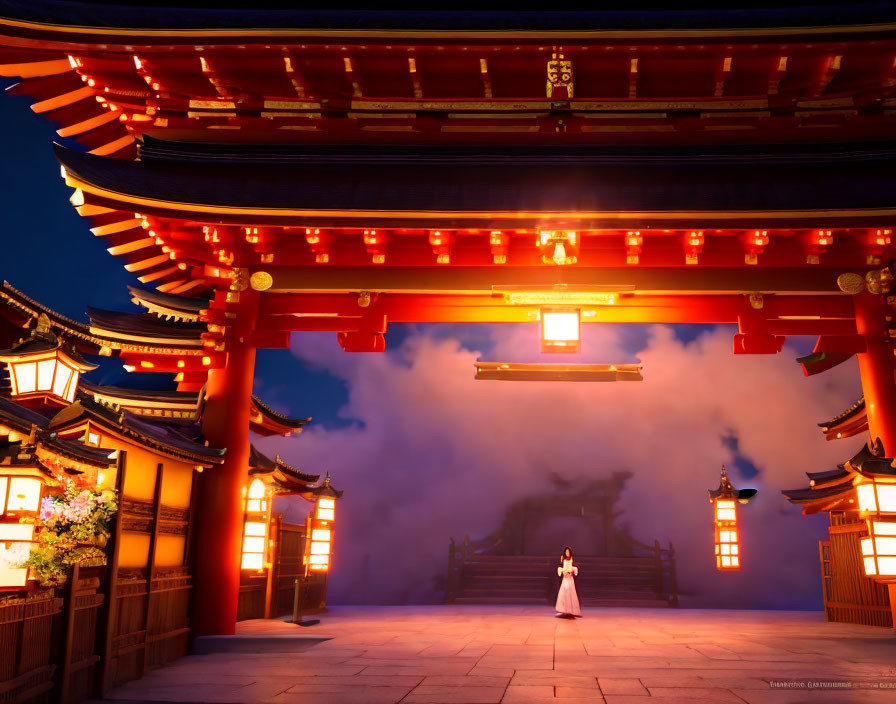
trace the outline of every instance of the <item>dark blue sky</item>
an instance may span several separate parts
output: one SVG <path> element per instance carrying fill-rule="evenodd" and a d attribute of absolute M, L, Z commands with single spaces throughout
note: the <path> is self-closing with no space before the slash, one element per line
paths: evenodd
<path fill-rule="evenodd" d="M 72 318 L 86 321 L 85 310 L 86 305 L 133 312 L 138 310 L 130 301 L 126 286 L 139 283 L 105 248 L 104 240 L 93 235 L 68 201 L 72 190 L 60 179 L 60 171 L 51 149 L 53 141 L 60 141 L 51 122 L 31 112 L 29 98 L 4 95 L 0 97 L 0 120 L 5 135 L 0 166 L 0 187 L 3 197 L 0 225 L 4 254 L 0 277 L 39 301 Z M 280 410 L 301 416 L 313 415 L 315 422 L 327 424 L 340 423 L 335 414 L 346 398 L 345 385 L 325 372 L 309 371 L 286 350 L 260 350 L 258 356 L 256 384 L 266 400 Z M 126 374 L 116 359 L 106 360 L 93 377 L 95 382 L 128 386 L 169 386 L 170 375 Z M 397 328 L 389 337 L 401 336 L 402 331 Z M 7 79 L 1 79 L 3 89 L 12 82 Z"/>

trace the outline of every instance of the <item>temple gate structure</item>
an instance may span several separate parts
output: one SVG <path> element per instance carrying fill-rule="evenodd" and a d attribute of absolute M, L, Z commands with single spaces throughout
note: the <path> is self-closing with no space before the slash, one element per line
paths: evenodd
<path fill-rule="evenodd" d="M 861 6 L 725 12 L 389 12 L 184 10 L 162 14 L 136 6 L 36 6 L 0 1 L 0 75 L 21 79 L 7 91 L 31 97 L 33 110 L 53 121 L 64 144 L 54 147 L 75 207 L 89 230 L 144 285 L 158 291 L 151 304 L 163 310 L 172 296 L 209 300 L 192 319 L 189 355 L 138 346 L 120 350 L 130 369 L 174 372 L 184 393 L 205 387 L 202 432 L 212 447 L 228 447 L 220 462 L 199 477 L 195 587 L 194 634 L 232 634 L 239 600 L 244 476 L 252 452 L 245 432 L 255 412 L 251 390 L 256 349 L 288 346 L 293 332 L 331 331 L 347 352 L 383 352 L 387 325 L 406 322 L 540 323 L 550 308 L 576 313 L 579 323 L 713 323 L 737 325 L 734 354 L 777 354 L 788 335 L 817 337 L 815 352 L 801 360 L 804 374 L 816 374 L 857 355 L 871 439 L 896 455 L 892 266 L 895 250 L 896 19 L 887 8 Z"/>
<path fill-rule="evenodd" d="M 674 546 L 663 548 L 657 539 L 651 546 L 631 537 L 626 524 L 618 522 L 623 513 L 616 507 L 630 473 L 618 471 L 603 479 L 573 482 L 552 475 L 553 490 L 516 500 L 507 510 L 501 526 L 491 534 L 471 541 L 468 535 L 459 541 L 450 538 L 445 594 L 445 603 L 547 603 L 556 600 L 558 556 L 550 552 L 565 541 L 576 545 L 575 561 L 584 571 L 575 584 L 581 604 L 588 606 L 633 606 L 666 607 L 678 605 Z"/>

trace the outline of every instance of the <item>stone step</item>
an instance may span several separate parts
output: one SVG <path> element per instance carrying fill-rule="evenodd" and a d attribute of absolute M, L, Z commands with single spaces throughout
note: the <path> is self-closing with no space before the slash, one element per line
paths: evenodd
<path fill-rule="evenodd" d="M 481 597 L 468 597 L 460 595 L 455 598 L 455 603 L 462 604 L 547 604 L 551 601 L 545 596 L 539 598 L 531 597 L 505 597 L 501 596 L 489 597 L 485 596 Z"/>
<path fill-rule="evenodd" d="M 668 600 L 634 599 L 622 599 L 601 598 L 597 599 L 580 599 L 580 604 L 584 606 L 607 607 L 630 607 L 653 608 L 670 608 L 671 604 Z"/>
<path fill-rule="evenodd" d="M 506 558 L 501 556 L 472 556 L 464 560 L 465 564 L 528 565 L 539 565 L 554 566 L 559 565 L 559 560 L 555 559 L 515 557 Z M 632 567 L 643 566 L 651 568 L 655 567 L 655 560 L 651 558 L 615 558 L 604 560 L 576 560 L 575 564 L 579 566 L 600 567 Z"/>
<path fill-rule="evenodd" d="M 467 563 L 463 565 L 463 572 L 493 572 L 497 574 L 518 573 L 537 574 L 545 572 L 557 572 L 557 565 L 495 565 L 483 562 Z M 656 569 L 653 565 L 646 567 L 626 567 L 614 568 L 598 567 L 592 568 L 579 564 L 579 573 L 615 575 L 635 574 L 639 575 L 656 574 Z"/>

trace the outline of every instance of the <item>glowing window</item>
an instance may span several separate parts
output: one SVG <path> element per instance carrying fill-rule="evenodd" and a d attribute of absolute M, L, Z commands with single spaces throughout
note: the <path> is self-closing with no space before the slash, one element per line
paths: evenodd
<path fill-rule="evenodd" d="M 309 555 L 309 565 L 329 565 L 329 555 Z"/>
<path fill-rule="evenodd" d="M 716 519 L 720 521 L 732 521 L 736 520 L 735 502 L 731 500 L 718 500 L 716 503 Z"/>
<path fill-rule="evenodd" d="M 334 520 L 334 510 L 332 509 L 318 508 L 317 513 L 317 518 L 323 520 Z"/>
<path fill-rule="evenodd" d="M 38 479 L 26 477 L 11 477 L 9 484 L 9 490 L 6 511 L 38 511 L 40 501 L 41 487 L 41 483 Z"/>
<path fill-rule="evenodd" d="M 17 394 L 26 394 L 36 391 L 37 376 L 36 375 L 36 363 L 32 362 L 28 363 L 16 363 L 12 365 L 14 371 L 16 382 Z"/>
<path fill-rule="evenodd" d="M 248 499 L 264 499 L 265 495 L 265 488 L 264 484 L 261 480 L 256 478 L 251 483 L 248 490 Z"/>
<path fill-rule="evenodd" d="M 68 399 L 69 384 L 74 370 L 60 363 L 57 367 L 56 373 L 53 385 L 52 393 L 60 397 Z"/>
<path fill-rule="evenodd" d="M 262 570 L 264 566 L 263 559 L 263 555 L 258 553 L 242 553 L 241 569 Z"/>
<path fill-rule="evenodd" d="M 0 523 L 0 541 L 13 542 L 21 542 L 19 541 L 29 542 L 33 540 L 34 526 L 30 524 L 12 523 Z"/>
<path fill-rule="evenodd" d="M 578 352 L 580 347 L 580 310 L 541 310 L 542 321 L 541 332 L 541 352 Z"/>
<path fill-rule="evenodd" d="M 329 542 L 311 542 L 310 553 L 312 555 L 328 555 L 330 551 L 330 546 Z"/>
<path fill-rule="evenodd" d="M 37 390 L 50 390 L 53 384 L 53 379 L 56 363 L 56 359 L 50 359 L 37 362 Z"/>
<path fill-rule="evenodd" d="M 887 483 L 877 483 L 877 495 L 879 507 L 879 511 L 888 513 L 892 512 L 896 512 L 896 485 Z"/>
<path fill-rule="evenodd" d="M 255 536 L 264 537 L 266 533 L 266 524 L 262 522 L 252 521 L 247 521 L 245 524 L 245 529 L 244 534 L 247 536 Z"/>
<path fill-rule="evenodd" d="M 244 537 L 243 550 L 246 553 L 257 553 L 264 554 L 265 542 L 264 537 Z"/>
<path fill-rule="evenodd" d="M 331 531 L 326 529 L 313 529 L 311 537 L 312 541 L 331 541 Z"/>

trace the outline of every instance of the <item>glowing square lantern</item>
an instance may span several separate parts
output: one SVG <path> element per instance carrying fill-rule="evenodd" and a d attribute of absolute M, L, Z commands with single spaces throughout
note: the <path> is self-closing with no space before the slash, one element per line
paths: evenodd
<path fill-rule="evenodd" d="M 11 349 L 0 351 L 0 362 L 7 363 L 11 387 L 11 398 L 45 397 L 68 403 L 73 403 L 81 373 L 95 369 L 96 365 L 86 362 L 73 347 L 65 348 L 62 341 L 50 329 L 49 318 L 41 313 L 37 326 L 29 338 L 23 339 Z"/>
<path fill-rule="evenodd" d="M 265 484 L 259 479 L 255 477 L 247 489 L 246 498 L 246 508 L 242 546 L 241 569 L 262 571 L 266 566 L 268 535 L 268 514 L 270 502 Z"/>
<path fill-rule="evenodd" d="M 23 587 L 27 584 L 28 569 L 18 566 L 28 557 L 35 534 L 35 524 L 20 520 L 37 520 L 46 476 L 38 467 L 25 465 L 0 466 L 0 587 Z"/>
<path fill-rule="evenodd" d="M 720 486 L 715 490 L 709 490 L 710 501 L 713 505 L 714 531 L 714 545 L 717 569 L 721 571 L 741 569 L 741 557 L 739 541 L 739 533 L 737 521 L 737 503 L 747 503 L 756 493 L 756 489 L 747 489 L 741 490 L 735 489 L 728 479 L 724 465 L 721 470 Z"/>
<path fill-rule="evenodd" d="M 314 509 L 306 522 L 306 539 L 305 562 L 310 571 L 325 572 L 329 570 L 332 548 L 333 526 L 335 518 L 335 505 L 338 494 L 329 487 L 329 474 L 319 489 Z"/>
<path fill-rule="evenodd" d="M 896 474 L 892 473 L 891 461 L 883 458 L 879 461 L 872 459 L 864 462 L 855 483 L 860 515 L 866 519 L 868 536 L 860 540 L 863 563 L 866 575 L 882 582 L 896 582 Z M 879 466 L 881 471 L 868 471 L 869 465 Z"/>
<path fill-rule="evenodd" d="M 541 309 L 541 352 L 555 352 L 576 353 L 580 352 L 581 330 L 581 319 L 579 309 Z"/>

